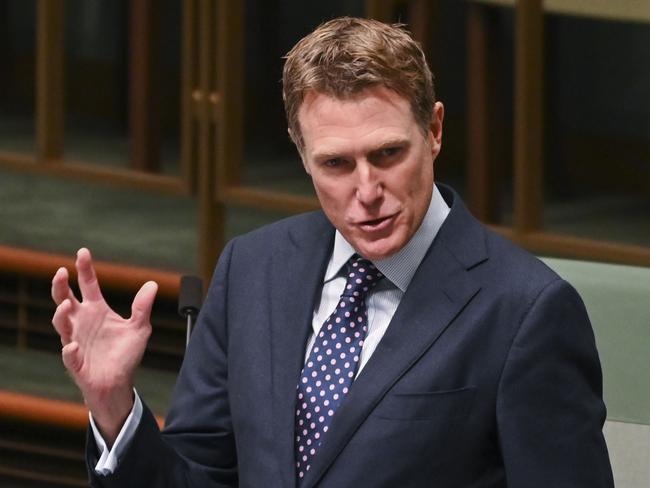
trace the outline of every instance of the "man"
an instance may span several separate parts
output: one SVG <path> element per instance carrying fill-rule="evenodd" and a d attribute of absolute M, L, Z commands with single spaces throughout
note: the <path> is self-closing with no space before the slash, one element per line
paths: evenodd
<path fill-rule="evenodd" d="M 87 459 L 93 486 L 412 487 L 613 487 L 610 465 L 601 430 L 605 418 L 599 362 L 588 317 L 577 292 L 540 262 L 475 221 L 451 188 L 434 184 L 434 163 L 442 144 L 443 105 L 435 101 L 432 77 L 419 46 L 401 28 L 363 19 L 341 18 L 325 23 L 297 44 L 287 56 L 282 84 L 290 134 L 312 179 L 323 210 L 288 219 L 232 240 L 223 251 L 178 379 L 165 430 L 160 434 L 151 413 L 133 391 L 133 373 L 141 358 L 151 329 L 149 316 L 157 285 L 147 282 L 135 297 L 131 319 L 120 318 L 103 301 L 87 249 L 78 252 L 77 266 L 83 302 L 76 301 L 63 268 L 53 278 L 52 295 L 58 306 L 53 322 L 62 339 L 64 363 L 79 386 L 92 414 Z"/>

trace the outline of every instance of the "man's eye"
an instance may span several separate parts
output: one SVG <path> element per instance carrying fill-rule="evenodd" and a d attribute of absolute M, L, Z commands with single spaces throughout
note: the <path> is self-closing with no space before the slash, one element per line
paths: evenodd
<path fill-rule="evenodd" d="M 381 150 L 381 156 L 386 157 L 390 157 L 396 155 L 400 151 L 400 147 L 388 147 L 390 148 L 385 148 Z"/>
<path fill-rule="evenodd" d="M 340 166 L 342 164 L 342 160 L 339 158 L 333 158 L 331 159 L 325 160 L 323 164 L 327 167 L 333 168 L 336 167 Z"/>

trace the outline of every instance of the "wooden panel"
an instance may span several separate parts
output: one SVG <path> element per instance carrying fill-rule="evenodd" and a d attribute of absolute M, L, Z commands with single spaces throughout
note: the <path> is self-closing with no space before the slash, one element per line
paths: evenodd
<path fill-rule="evenodd" d="M 31 469 L 17 469 L 0 465 L 0 484 L 7 479 L 11 484 L 2 486 L 9 486 L 13 487 L 18 486 L 22 488 L 27 486 L 40 487 L 70 488 L 77 487 L 87 487 L 87 480 L 70 476 L 62 476 L 52 475 L 48 473 L 38 473 Z M 31 482 L 35 484 L 24 484 Z"/>
<path fill-rule="evenodd" d="M 196 142 L 197 138 L 196 111 L 193 95 L 196 89 L 196 96 L 200 96 L 197 88 L 198 80 L 198 13 L 197 0 L 187 0 L 182 2 L 182 53 L 181 62 L 182 66 L 181 83 L 181 170 L 184 180 L 192 193 L 196 192 L 197 179 Z"/>
<path fill-rule="evenodd" d="M 130 26 L 129 109 L 131 160 L 132 167 L 144 171 L 158 171 L 160 166 L 160 102 L 158 89 L 160 72 L 159 67 L 160 35 L 161 23 L 160 5 L 155 6 L 153 0 L 131 0 L 130 4 Z"/>
<path fill-rule="evenodd" d="M 40 422 L 32 423 L 13 417 L 6 417 L 0 413 L 0 483 L 1 487 L 42 488 L 87 487 L 87 477 L 84 460 L 85 429 L 79 428 L 60 427 Z"/>
<path fill-rule="evenodd" d="M 37 156 L 39 160 L 46 161 L 56 160 L 63 155 L 64 119 L 63 113 L 64 87 L 63 79 L 64 47 L 64 0 L 39 0 L 37 8 L 37 70 L 36 89 L 37 93 L 36 114 L 36 122 Z"/>
<path fill-rule="evenodd" d="M 439 0 L 410 0 L 408 7 L 408 29 L 412 32 L 413 36 L 420 44 L 427 57 L 429 66 L 433 68 L 436 60 L 433 59 L 434 49 L 434 36 L 437 25 L 437 16 L 439 9 Z"/>
<path fill-rule="evenodd" d="M 518 233 L 538 229 L 541 224 L 542 200 L 542 142 L 543 134 L 542 123 L 543 33 L 542 0 L 531 0 L 524 2 L 518 2 L 516 10 L 515 59 L 514 142 L 514 172 L 515 176 L 514 189 L 514 226 Z"/>
<path fill-rule="evenodd" d="M 468 8 L 467 32 L 468 38 L 468 112 L 467 116 L 468 126 L 468 142 L 467 146 L 468 162 L 468 206 L 476 217 L 485 222 L 492 221 L 497 218 L 498 195 L 496 190 L 495 161 L 491 159 L 491 141 L 489 127 L 495 122 L 490 105 L 493 101 L 490 78 L 488 72 L 489 66 L 495 66 L 488 61 L 489 54 L 488 15 L 484 7 L 471 3 Z M 491 77 L 495 77 L 496 73 L 491 73 Z"/>
<path fill-rule="evenodd" d="M 211 86 L 208 101 L 211 106 L 211 111 L 219 114 L 216 129 L 217 151 L 216 155 L 217 179 L 218 188 L 237 185 L 240 179 L 239 169 L 243 161 L 243 151 L 244 137 L 243 133 L 244 99 L 243 89 L 244 83 L 244 25 L 243 2 L 218 1 L 217 30 L 214 40 L 217 50 L 217 64 L 213 66 L 213 79 L 216 83 Z"/>
<path fill-rule="evenodd" d="M 20 394 L 0 389 L 0 430 L 3 434 L 0 440 L 0 486 L 75 487 L 87 486 L 84 453 L 85 432 L 88 424 L 88 414 L 85 405 Z M 160 417 L 155 417 L 161 428 L 165 421 Z"/>
<path fill-rule="evenodd" d="M 199 4 L 199 84 L 193 95 L 197 104 L 198 142 L 198 171 L 199 247 L 198 252 L 199 260 L 198 267 L 200 276 L 208 283 L 211 276 L 220 251 L 224 243 L 224 229 L 225 213 L 222 205 L 217 204 L 216 193 L 217 192 L 216 134 L 211 114 L 212 109 L 208 98 L 215 85 L 215 69 L 216 58 L 222 54 L 223 46 L 216 46 L 215 39 L 219 12 L 215 0 L 201 0 Z"/>
<path fill-rule="evenodd" d="M 14 347 L 17 354 L 22 354 L 27 367 L 12 369 L 12 352 L 0 352 L 0 364 L 8 373 L 3 382 L 0 377 L 0 389 L 19 390 L 24 393 L 48 396 L 49 391 L 55 396 L 65 394 L 61 399 L 76 401 L 77 397 L 69 397 L 64 386 L 53 383 L 46 372 L 41 375 L 35 372 L 36 365 L 41 364 L 48 371 L 60 371 L 60 358 L 55 361 L 54 370 L 39 356 L 28 357 L 32 351 L 43 351 L 54 353 L 52 357 L 56 359 L 61 346 L 59 338 L 51 324 L 55 306 L 50 296 L 51 273 L 43 277 L 3 270 L 0 274 L 0 343 Z M 185 322 L 177 312 L 177 295 L 168 296 L 162 293 L 157 296 L 151 315 L 153 330 L 146 349 L 142 365 L 148 368 L 176 373 L 180 367 L 185 351 Z M 137 282 L 127 289 L 105 285 L 105 274 L 100 275 L 104 296 L 108 304 L 120 315 L 129 316 Z M 159 400 L 166 390 L 157 388 L 146 395 L 156 412 L 163 412 L 167 405 Z M 147 385 L 152 378 L 143 374 L 144 382 L 139 385 L 144 392 L 148 391 Z M 145 371 L 140 368 L 138 375 Z"/>
<path fill-rule="evenodd" d="M 227 188 L 240 185 L 240 169 L 243 162 L 244 128 L 244 2 L 232 2 L 223 0 L 217 2 L 217 29 L 212 34 L 212 44 L 215 48 L 217 62 L 211 65 L 211 82 L 207 101 L 210 119 L 212 142 L 215 185 L 212 194 L 212 222 L 219 232 L 210 236 L 215 242 L 219 252 L 225 243 L 225 206 L 219 196 Z M 216 253 L 211 256 L 206 254 L 202 268 L 204 277 L 210 276 L 216 262 L 217 257 Z"/>
<path fill-rule="evenodd" d="M 395 8 L 396 0 L 365 0 L 364 4 L 365 6 L 365 17 L 375 19 L 384 22 L 393 22 L 393 15 Z"/>
<path fill-rule="evenodd" d="M 14 62 L 12 58 L 13 55 L 10 42 L 9 17 L 9 2 L 0 2 L 0 59 L 4 64 L 6 71 L 8 66 L 10 66 L 14 69 L 13 64 Z M 14 77 L 12 75 L 0 76 L 0 93 L 2 93 L 0 100 L 4 101 L 6 98 L 6 94 L 9 93 L 10 79 Z"/>
<path fill-rule="evenodd" d="M 16 345 L 18 349 L 23 350 L 27 348 L 28 344 L 28 338 L 29 320 L 26 307 L 18 306 L 16 310 L 16 320 L 15 324 L 16 330 Z M 25 279 L 19 279 L 16 284 L 16 293 L 15 300 L 16 304 L 23 303 L 28 299 L 28 287 Z"/>

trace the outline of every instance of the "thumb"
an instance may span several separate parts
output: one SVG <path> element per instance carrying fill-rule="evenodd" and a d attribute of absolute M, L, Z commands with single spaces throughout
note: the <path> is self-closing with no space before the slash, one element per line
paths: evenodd
<path fill-rule="evenodd" d="M 157 282 L 149 281 L 142 286 L 136 295 L 133 302 L 131 320 L 132 321 L 139 325 L 144 322 L 148 322 L 150 318 L 151 312 L 158 288 Z"/>
<path fill-rule="evenodd" d="M 65 366 L 68 371 L 73 374 L 77 372 L 81 368 L 82 362 L 79 352 L 79 344 L 75 341 L 69 343 L 62 348 L 62 359 Z"/>

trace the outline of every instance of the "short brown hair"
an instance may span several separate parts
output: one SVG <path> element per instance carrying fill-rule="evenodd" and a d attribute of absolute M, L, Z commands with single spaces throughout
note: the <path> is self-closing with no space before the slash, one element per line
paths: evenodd
<path fill-rule="evenodd" d="M 298 112 L 306 93 L 311 90 L 343 99 L 350 98 L 369 87 L 381 85 L 393 90 L 409 101 L 415 119 L 424 131 L 428 130 L 431 121 L 435 99 L 433 76 L 420 46 L 400 24 L 389 25 L 375 20 L 349 17 L 342 17 L 325 22 L 295 45 L 286 56 L 283 72 L 283 97 L 288 124 L 293 141 L 300 151 L 304 145 L 298 119 Z"/>

